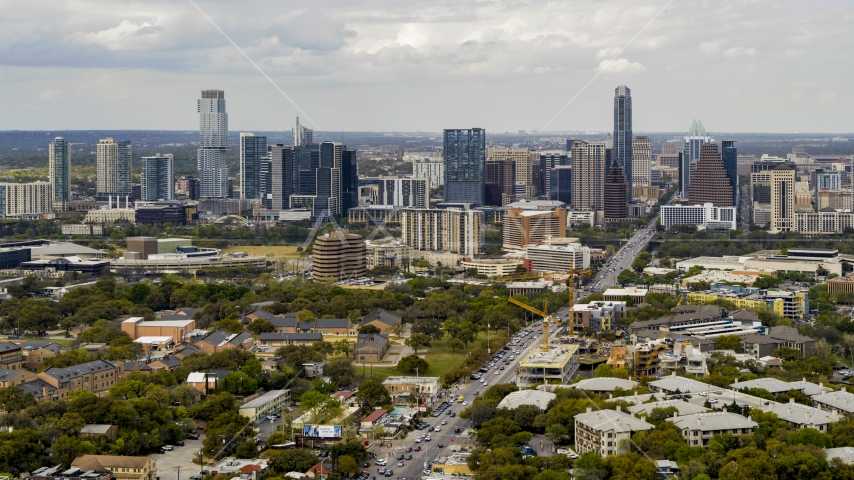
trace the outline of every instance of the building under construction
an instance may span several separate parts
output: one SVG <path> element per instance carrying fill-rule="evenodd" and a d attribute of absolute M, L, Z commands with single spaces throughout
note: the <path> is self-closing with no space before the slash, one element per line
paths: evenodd
<path fill-rule="evenodd" d="M 523 389 L 536 384 L 569 384 L 579 367 L 578 345 L 569 345 L 550 345 L 547 351 L 535 349 L 520 361 L 516 376 L 516 384 Z"/>

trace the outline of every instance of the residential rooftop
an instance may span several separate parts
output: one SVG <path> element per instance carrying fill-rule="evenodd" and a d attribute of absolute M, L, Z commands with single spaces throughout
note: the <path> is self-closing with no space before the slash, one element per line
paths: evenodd
<path fill-rule="evenodd" d="M 674 424 L 681 430 L 685 429 L 709 431 L 712 430 L 726 430 L 756 428 L 759 424 L 748 417 L 728 412 L 708 412 L 706 413 L 698 413 L 680 416 L 669 419 Z"/>
<path fill-rule="evenodd" d="M 595 430 L 600 431 L 607 431 L 612 430 L 618 433 L 649 430 L 654 428 L 654 426 L 627 413 L 620 410 L 609 410 L 609 409 L 593 411 L 589 406 L 587 413 L 576 414 L 574 418 L 576 422 Z"/>

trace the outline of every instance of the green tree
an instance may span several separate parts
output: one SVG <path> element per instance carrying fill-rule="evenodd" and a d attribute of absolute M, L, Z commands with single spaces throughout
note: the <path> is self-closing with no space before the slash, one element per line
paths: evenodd
<path fill-rule="evenodd" d="M 247 359 L 240 371 L 245 374 L 250 378 L 256 380 L 260 380 L 262 376 L 262 366 L 260 360 L 254 356 L 251 358 Z"/>
<path fill-rule="evenodd" d="M 353 457 L 348 455 L 345 455 L 338 458 L 338 471 L 345 475 L 349 478 L 351 476 L 359 471 L 359 467 L 356 461 Z"/>
<path fill-rule="evenodd" d="M 359 401 L 363 408 L 371 408 L 391 403 L 391 398 L 385 386 L 380 382 L 374 379 L 370 378 L 363 381 L 360 385 L 356 393 L 356 397 Z"/>
<path fill-rule="evenodd" d="M 315 342 L 312 346 L 312 348 L 325 358 L 330 355 L 336 350 L 333 344 L 329 342 L 321 340 L 322 341 Z"/>
<path fill-rule="evenodd" d="M 723 335 L 715 338 L 715 345 L 716 349 L 723 350 L 733 350 L 737 353 L 742 353 L 743 349 L 743 345 L 741 340 L 738 335 Z"/>
<path fill-rule="evenodd" d="M 268 321 L 269 320 L 259 318 L 254 320 L 247 328 L 247 330 L 253 333 L 257 334 L 271 332 L 275 332 L 275 327 L 272 322 Z"/>
<path fill-rule="evenodd" d="M 597 452 L 588 452 L 580 455 L 573 465 L 574 470 L 579 478 L 583 480 L 604 480 L 608 478 L 610 474 L 610 464 L 605 461 Z"/>
<path fill-rule="evenodd" d="M 64 468 L 70 468 L 71 463 L 79 456 L 90 454 L 94 454 L 96 451 L 95 445 L 88 441 L 83 441 L 73 436 L 69 436 L 65 435 L 58 438 L 51 447 L 53 458 L 63 465 Z"/>
<path fill-rule="evenodd" d="M 637 280 L 637 275 L 630 270 L 623 270 L 618 274 L 617 278 L 617 282 L 624 286 L 634 282 Z"/>
<path fill-rule="evenodd" d="M 227 375 L 224 380 L 224 389 L 228 392 L 234 395 L 241 396 L 250 395 L 254 393 L 258 390 L 258 381 L 241 371 L 237 372 L 233 372 Z"/>
<path fill-rule="evenodd" d="M 305 322 L 309 323 L 316 322 L 317 318 L 315 314 L 309 310 L 303 309 L 296 313 L 297 319 L 301 322 Z"/>
<path fill-rule="evenodd" d="M 29 392 L 26 392 L 17 386 L 11 386 L 4 388 L 0 388 L 0 401 L 5 407 L 8 412 L 16 412 L 37 404 L 36 400 L 33 394 Z"/>
<path fill-rule="evenodd" d="M 324 370 L 327 375 L 339 386 L 346 387 L 355 382 L 357 374 L 353 365 L 347 358 L 342 358 L 335 358 L 328 362 Z"/>
<path fill-rule="evenodd" d="M 776 467 L 767 453 L 755 447 L 750 446 L 729 452 L 724 460 L 725 463 L 719 471 L 719 480 L 741 480 L 745 479 L 758 480 L 777 480 L 777 476 Z"/>
<path fill-rule="evenodd" d="M 458 349 L 463 349 L 465 348 L 465 344 L 460 339 L 456 338 L 452 338 L 448 340 L 447 346 L 451 348 L 453 353 L 454 352 Z"/>
<path fill-rule="evenodd" d="M 396 369 L 403 372 L 414 373 L 418 372 L 420 374 L 425 374 L 429 368 L 429 363 L 425 360 L 417 355 L 413 354 L 400 359 L 396 367 Z"/>
<path fill-rule="evenodd" d="M 294 471 L 301 472 L 307 471 L 318 462 L 318 458 L 310 450 L 296 449 L 290 449 L 286 450 L 268 450 L 265 454 L 271 462 L 271 466 L 274 472 L 283 474 Z"/>
<path fill-rule="evenodd" d="M 606 460 L 611 472 L 610 480 L 656 480 L 659 478 L 657 474 L 657 467 L 650 461 L 638 454 L 633 452 L 629 452 L 622 455 L 615 455 L 609 456 Z"/>
<path fill-rule="evenodd" d="M 367 324 L 362 326 L 357 330 L 361 334 L 380 334 L 381 330 L 377 327 L 371 324 Z"/>
<path fill-rule="evenodd" d="M 432 343 L 430 337 L 422 333 L 413 333 L 405 342 L 406 345 L 412 348 L 417 355 L 418 350 L 431 347 Z"/>

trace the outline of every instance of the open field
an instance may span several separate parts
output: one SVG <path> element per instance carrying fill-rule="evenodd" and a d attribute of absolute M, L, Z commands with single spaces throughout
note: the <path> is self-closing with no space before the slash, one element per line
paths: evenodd
<path fill-rule="evenodd" d="M 444 372 L 457 365 L 475 345 L 485 344 L 486 338 L 486 332 L 480 332 L 475 342 L 469 344 L 468 349 L 458 349 L 455 353 L 446 345 L 449 339 L 446 335 L 441 341 L 433 341 L 433 346 L 425 351 L 420 351 L 418 356 L 423 356 L 430 366 L 427 372 L 419 372 L 419 376 L 428 376 L 441 377 Z M 373 376 L 381 381 L 385 380 L 387 377 L 397 375 L 408 375 L 408 373 L 401 372 L 395 368 L 373 367 Z"/>
<path fill-rule="evenodd" d="M 278 258 L 299 259 L 299 254 L 296 250 L 297 246 L 248 246 L 232 245 L 223 249 L 223 253 L 243 252 L 249 255 L 256 256 L 272 256 Z"/>

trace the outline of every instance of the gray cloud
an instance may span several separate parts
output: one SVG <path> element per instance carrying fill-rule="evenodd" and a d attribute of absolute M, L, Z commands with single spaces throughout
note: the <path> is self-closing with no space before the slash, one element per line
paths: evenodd
<path fill-rule="evenodd" d="M 311 2 L 196 0 L 200 7 L 272 78 L 325 129 L 437 130 L 449 124 L 478 125 L 500 131 L 539 128 L 565 104 L 660 10 L 667 0 L 597 0 L 565 2 L 477 1 L 318 0 Z M 7 2 L 0 5 L 5 28 L 0 32 L 0 76 L 6 84 L 0 95 L 6 114 L 0 118 L 0 128 L 91 128 L 109 119 L 105 128 L 195 128 L 194 98 L 201 87 L 225 87 L 234 128 L 288 128 L 280 119 L 292 117 L 292 108 L 188 2 L 165 0 L 93 0 L 87 3 Z M 683 130 L 697 116 L 712 130 L 854 131 L 846 106 L 853 100 L 847 82 L 853 66 L 841 60 L 850 56 L 854 41 L 846 33 L 854 19 L 852 2 L 829 0 L 819 4 L 791 0 L 719 1 L 679 0 L 660 16 L 551 127 L 557 130 L 608 130 L 611 119 L 610 101 L 615 84 L 628 83 L 634 93 L 636 130 Z M 137 109 L 125 108 L 127 115 L 114 117 L 104 111 L 120 99 L 133 107 L 136 91 L 148 98 Z M 60 103 L 67 108 L 44 115 L 45 110 Z"/>

